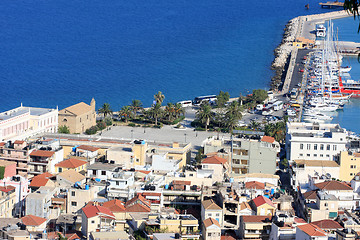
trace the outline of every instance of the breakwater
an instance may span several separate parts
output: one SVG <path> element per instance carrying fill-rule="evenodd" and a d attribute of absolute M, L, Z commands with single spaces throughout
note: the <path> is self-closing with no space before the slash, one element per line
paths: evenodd
<path fill-rule="evenodd" d="M 316 24 L 321 23 L 327 20 L 332 19 L 343 18 L 349 16 L 348 12 L 344 10 L 341 11 L 329 12 L 330 13 L 317 14 L 297 17 L 290 20 L 285 27 L 283 37 L 281 42 L 278 46 L 274 51 L 275 58 L 272 63 L 271 68 L 275 71 L 274 75 L 271 80 L 271 89 L 276 91 L 281 89 L 285 92 L 287 91 L 286 87 L 288 87 L 290 83 L 286 83 L 286 80 L 290 81 L 292 76 L 286 76 L 290 73 L 288 72 L 292 73 L 292 70 L 288 71 L 289 67 L 294 67 L 289 65 L 289 63 L 291 54 L 296 47 L 293 46 L 293 42 L 295 41 L 297 37 L 304 37 L 308 39 L 315 40 L 315 34 L 309 33 L 316 29 Z"/>

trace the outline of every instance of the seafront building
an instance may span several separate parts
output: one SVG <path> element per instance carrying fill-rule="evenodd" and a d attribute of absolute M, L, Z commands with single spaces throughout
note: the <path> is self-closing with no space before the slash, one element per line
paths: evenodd
<path fill-rule="evenodd" d="M 58 112 L 59 120 L 59 126 L 65 126 L 69 128 L 70 133 L 82 133 L 89 128 L 96 125 L 96 111 L 95 107 L 96 103 L 93 97 L 89 106 L 87 103 L 81 102 L 63 109 Z"/>
<path fill-rule="evenodd" d="M 37 134 L 46 133 L 53 133 L 57 132 L 58 122 L 58 109 L 42 108 L 30 107 L 26 107 L 22 106 L 0 113 L 0 141 L 15 140 L 24 140 L 28 138 Z"/>
<path fill-rule="evenodd" d="M 289 161 L 299 160 L 336 160 L 337 155 L 342 151 L 346 150 L 347 141 L 346 137 L 347 133 L 346 129 L 342 128 L 337 124 L 321 124 L 315 123 L 293 122 L 287 122 L 286 145 L 286 156 Z"/>

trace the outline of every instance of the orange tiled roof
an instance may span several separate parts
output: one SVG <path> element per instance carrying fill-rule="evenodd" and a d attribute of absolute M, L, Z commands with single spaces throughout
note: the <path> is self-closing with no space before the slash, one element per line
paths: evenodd
<path fill-rule="evenodd" d="M 251 182 L 246 182 L 245 184 L 245 188 L 250 189 L 265 189 L 265 184 L 257 181 L 249 181 Z"/>
<path fill-rule="evenodd" d="M 251 215 L 247 216 L 240 216 L 243 218 L 243 222 L 253 223 L 258 222 L 258 223 L 265 222 L 266 218 L 267 220 L 268 218 L 270 223 L 271 218 L 270 216 L 266 216 L 254 215 Z"/>
<path fill-rule="evenodd" d="M 49 174 L 51 173 L 46 172 L 45 173 L 38 175 L 32 178 L 32 180 L 30 184 L 30 187 L 38 187 L 45 186 L 49 180 L 53 175 Z"/>
<path fill-rule="evenodd" d="M 275 141 L 276 140 L 272 137 L 268 136 L 263 136 L 261 139 L 261 141 L 270 143 L 274 143 Z"/>
<path fill-rule="evenodd" d="M 212 199 L 210 199 L 202 201 L 202 204 L 206 210 L 209 209 L 218 210 L 222 210 L 222 208 L 215 203 Z"/>
<path fill-rule="evenodd" d="M 86 145 L 82 145 L 76 148 L 79 149 L 80 149 L 93 152 L 99 150 L 100 148 L 95 147 Z"/>
<path fill-rule="evenodd" d="M 78 159 L 70 158 L 72 159 L 68 159 L 61 162 L 55 165 L 56 167 L 69 168 L 76 168 L 86 164 L 88 163 L 85 161 L 83 161 Z"/>
<path fill-rule="evenodd" d="M 0 191 L 1 191 L 6 193 L 11 191 L 15 189 L 15 187 L 13 186 L 8 186 L 2 187 L 4 186 L 0 186 Z"/>
<path fill-rule="evenodd" d="M 250 209 L 251 211 L 251 209 L 250 205 L 246 202 L 242 202 L 240 205 L 240 211 L 246 209 Z"/>
<path fill-rule="evenodd" d="M 140 203 L 150 208 L 151 204 L 151 202 L 143 196 L 141 194 L 137 194 L 135 197 L 126 202 L 125 206 L 127 207 L 125 208 L 131 207 L 129 206 L 137 203 L 138 202 L 142 202 Z"/>
<path fill-rule="evenodd" d="M 215 156 L 208 157 L 203 160 L 202 163 L 211 164 L 224 164 L 228 161 L 226 159 L 219 157 L 215 155 Z"/>
<path fill-rule="evenodd" d="M 335 181 L 327 181 L 320 183 L 314 185 L 321 190 L 353 190 L 350 186 L 343 182 Z"/>
<path fill-rule="evenodd" d="M 111 210 L 113 212 L 125 212 L 126 210 L 123 202 L 117 199 L 113 200 L 107 202 L 104 202 L 102 206 L 107 208 Z"/>
<path fill-rule="evenodd" d="M 144 205 L 140 203 L 138 203 L 133 205 L 132 205 L 128 207 L 126 207 L 126 212 L 150 212 L 150 207 Z"/>
<path fill-rule="evenodd" d="M 51 157 L 53 156 L 55 152 L 53 151 L 37 150 L 35 150 L 31 152 L 30 155 L 31 156 L 45 157 L 49 158 L 47 157 Z"/>
<path fill-rule="evenodd" d="M 316 225 L 322 229 L 342 229 L 343 227 L 337 222 L 333 220 L 329 219 L 323 219 L 323 220 L 312 222 L 312 224 Z"/>
<path fill-rule="evenodd" d="M 22 144 L 26 141 L 17 140 L 16 141 L 15 139 L 14 144 Z"/>
<path fill-rule="evenodd" d="M 258 207 L 266 203 L 273 207 L 275 207 L 275 206 L 272 201 L 268 198 L 263 196 L 260 196 L 256 197 L 256 198 L 252 200 L 257 207 Z"/>
<path fill-rule="evenodd" d="M 216 226 L 220 227 L 220 225 L 218 221 L 210 217 L 210 218 L 205 219 L 203 222 L 203 223 L 206 228 L 212 225 L 216 225 Z"/>
<path fill-rule="evenodd" d="M 103 214 L 108 216 L 108 218 L 115 218 L 114 214 L 107 208 L 102 206 L 96 206 L 92 205 L 90 206 L 86 206 L 82 208 L 83 211 L 87 218 L 91 218 L 96 216 L 100 214 Z"/>
<path fill-rule="evenodd" d="M 32 215 L 27 215 L 21 218 L 23 224 L 27 226 L 38 226 L 45 222 L 47 219 Z"/>
<path fill-rule="evenodd" d="M 307 224 L 296 226 L 305 233 L 310 236 L 327 236 L 326 232 L 320 228 L 318 226 L 311 223 Z"/>
<path fill-rule="evenodd" d="M 317 191 L 313 190 L 312 191 L 308 191 L 303 194 L 304 198 L 307 199 L 316 199 L 317 195 Z"/>

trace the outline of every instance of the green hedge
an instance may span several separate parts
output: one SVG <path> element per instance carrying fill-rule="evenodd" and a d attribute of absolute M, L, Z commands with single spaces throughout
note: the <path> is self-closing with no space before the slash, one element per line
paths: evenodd
<path fill-rule="evenodd" d="M 5 168 L 4 166 L 0 166 L 0 180 L 2 180 L 4 178 Z"/>

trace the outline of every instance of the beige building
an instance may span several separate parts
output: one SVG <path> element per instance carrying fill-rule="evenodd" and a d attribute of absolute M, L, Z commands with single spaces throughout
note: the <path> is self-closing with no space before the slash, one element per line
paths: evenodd
<path fill-rule="evenodd" d="M 5 187 L 0 187 L 0 217 L 5 218 L 9 218 L 13 216 L 12 214 L 16 201 L 16 195 L 15 190 L 16 188 L 12 186 L 9 186 Z"/>
<path fill-rule="evenodd" d="M 250 204 L 257 215 L 261 215 L 263 216 L 267 215 L 271 217 L 272 216 L 274 215 L 276 208 L 274 204 L 269 198 L 262 196 L 258 196 L 250 202 Z"/>
<path fill-rule="evenodd" d="M 241 220 L 240 233 L 241 239 L 268 239 L 269 237 L 269 233 L 271 229 L 272 222 L 271 221 L 271 216 L 241 216 Z"/>
<path fill-rule="evenodd" d="M 339 155 L 338 161 L 340 169 L 339 179 L 343 181 L 351 181 L 360 170 L 360 153 L 353 153 L 345 151 L 342 151 Z"/>
<path fill-rule="evenodd" d="M 218 205 L 211 199 L 207 200 L 202 201 L 201 208 L 201 216 L 203 221 L 206 219 L 212 218 L 217 221 L 218 224 L 222 225 L 223 213 L 223 209 Z"/>
<path fill-rule="evenodd" d="M 214 219 L 212 218 L 208 218 L 204 220 L 202 226 L 202 235 L 204 240 L 220 240 L 221 238 L 221 228 L 220 224 Z"/>
<path fill-rule="evenodd" d="M 81 102 L 79 103 L 66 108 L 59 111 L 59 126 L 66 126 L 70 129 L 70 133 L 81 133 L 85 132 L 85 130 L 91 127 L 96 125 L 96 118 L 95 101 L 96 100 L 92 99 L 90 105 L 86 104 L 87 103 Z"/>

